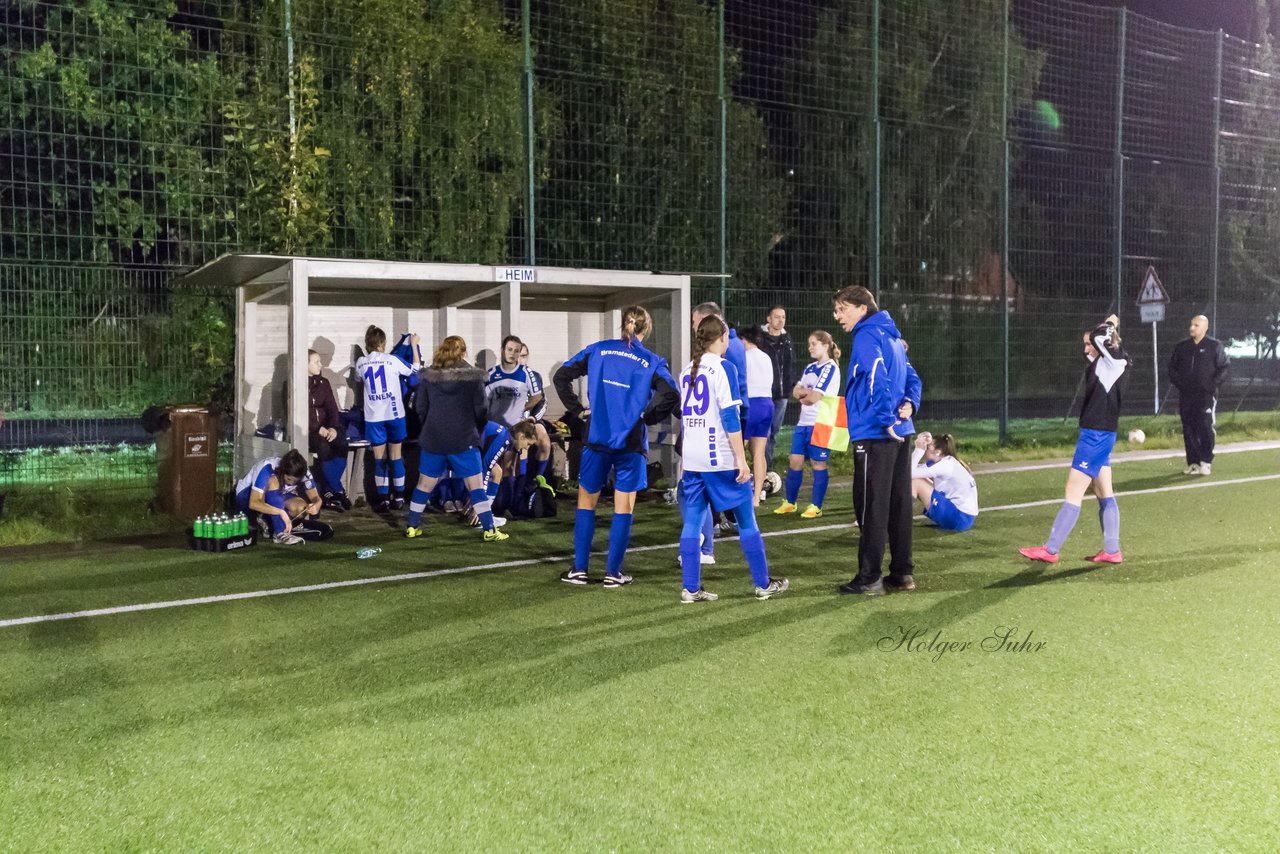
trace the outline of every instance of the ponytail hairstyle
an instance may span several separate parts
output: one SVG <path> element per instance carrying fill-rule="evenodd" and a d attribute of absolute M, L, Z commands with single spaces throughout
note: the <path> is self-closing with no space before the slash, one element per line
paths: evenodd
<path fill-rule="evenodd" d="M 286 476 L 301 480 L 307 474 L 307 462 L 301 453 L 297 449 L 292 449 L 281 458 L 274 470 L 276 474 L 282 478 Z"/>
<path fill-rule="evenodd" d="M 652 328 L 652 319 L 649 313 L 644 307 L 637 305 L 631 305 L 622 310 L 621 317 L 621 338 L 629 344 L 648 336 Z"/>
<path fill-rule="evenodd" d="M 701 358 L 707 351 L 710 345 L 717 341 L 727 333 L 729 327 L 719 316 L 712 314 L 703 318 L 695 333 L 692 345 L 691 379 L 696 379 L 700 365 Z"/>
<path fill-rule="evenodd" d="M 432 367 L 441 370 L 453 368 L 463 363 L 467 350 L 464 339 L 459 336 L 452 335 L 445 338 L 433 353 Z"/>
<path fill-rule="evenodd" d="M 945 456 L 951 456 L 968 471 L 972 473 L 971 467 L 956 455 L 956 449 L 957 445 L 953 434 L 946 433 L 934 438 L 932 443 L 935 449 Z"/>
<path fill-rule="evenodd" d="M 817 330 L 811 333 L 810 337 L 815 338 L 827 348 L 828 358 L 834 361 L 839 362 L 841 355 L 841 351 L 831 335 L 826 330 Z"/>
<path fill-rule="evenodd" d="M 370 325 L 367 329 L 365 335 L 366 352 L 372 352 L 384 349 L 386 342 L 386 336 L 385 332 L 375 325 Z"/>
<path fill-rule="evenodd" d="M 510 435 L 514 438 L 522 438 L 529 442 L 537 442 L 537 433 L 534 419 L 528 418 L 517 422 L 509 428 Z"/>

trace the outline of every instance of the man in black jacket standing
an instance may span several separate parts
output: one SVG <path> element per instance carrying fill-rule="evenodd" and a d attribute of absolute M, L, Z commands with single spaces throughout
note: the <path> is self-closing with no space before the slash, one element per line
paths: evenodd
<path fill-rule="evenodd" d="M 1179 410 L 1182 424 L 1186 456 L 1188 466 L 1184 473 L 1190 475 L 1210 475 L 1214 453 L 1216 404 L 1217 392 L 1227 373 L 1228 360 L 1221 342 L 1207 335 L 1208 318 L 1198 314 L 1190 323 L 1190 337 L 1178 343 L 1173 350 L 1169 366 L 1171 382 L 1179 391 Z"/>
<path fill-rule="evenodd" d="M 773 468 L 776 437 L 785 420 L 787 406 L 791 399 L 790 395 L 798 379 L 796 368 L 794 343 L 785 328 L 786 320 L 786 309 L 777 304 L 769 310 L 766 324 L 761 327 L 765 334 L 762 348 L 769 356 L 774 365 L 772 394 L 774 405 L 774 416 L 765 450 L 767 467 Z"/>

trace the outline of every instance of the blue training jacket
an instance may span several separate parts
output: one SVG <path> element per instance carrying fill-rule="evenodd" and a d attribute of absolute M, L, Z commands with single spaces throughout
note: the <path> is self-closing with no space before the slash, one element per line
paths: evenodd
<path fill-rule="evenodd" d="M 737 380 L 736 389 L 741 401 L 745 404 L 748 400 L 746 349 L 744 344 L 734 329 L 730 328 L 728 333 L 729 337 L 728 347 L 723 358 L 735 367 Z"/>
<path fill-rule="evenodd" d="M 887 430 L 899 419 L 897 410 L 904 401 L 911 401 L 915 413 L 919 411 L 922 389 L 921 380 L 907 358 L 906 349 L 900 334 L 888 312 L 881 310 L 866 317 L 855 326 L 852 332 L 851 354 L 845 379 L 845 400 L 850 440 L 888 438 Z"/>
<path fill-rule="evenodd" d="M 596 449 L 647 453 L 648 439 L 646 425 L 656 424 L 668 418 L 679 403 L 679 395 L 664 359 L 643 346 L 640 341 L 610 339 L 590 345 L 566 361 L 554 374 L 553 383 L 568 412 L 574 414 L 585 408 L 572 386 L 575 379 L 586 376 L 591 413 L 586 444 Z"/>

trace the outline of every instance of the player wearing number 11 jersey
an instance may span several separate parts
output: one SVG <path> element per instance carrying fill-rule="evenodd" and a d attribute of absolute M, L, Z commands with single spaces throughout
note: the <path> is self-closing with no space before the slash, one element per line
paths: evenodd
<path fill-rule="evenodd" d="M 378 495 L 377 511 L 384 512 L 394 506 L 397 510 L 404 505 L 402 495 L 405 484 L 405 469 L 401 453 L 401 444 L 406 438 L 406 415 L 401 389 L 401 377 L 411 376 L 419 366 L 417 354 L 417 336 L 413 337 L 413 365 L 407 364 L 399 358 L 386 353 L 386 336 L 383 330 L 372 325 L 366 330 L 365 341 L 367 353 L 356 362 L 356 370 L 364 385 L 364 435 L 375 457 L 375 484 Z M 393 499 L 389 493 L 393 481 L 395 490 Z"/>
<path fill-rule="evenodd" d="M 751 470 L 746 459 L 742 435 L 737 369 L 723 358 L 729 343 L 728 326 L 718 317 L 710 314 L 699 323 L 695 336 L 692 361 L 680 377 L 682 429 L 682 526 L 680 549 L 683 580 L 682 603 L 713 601 L 719 597 L 701 588 L 700 530 L 709 505 L 722 512 L 732 510 L 738 523 L 740 543 L 754 582 L 757 599 L 767 599 L 788 590 L 789 582 L 784 578 L 770 579 L 763 539 L 755 520 Z"/>

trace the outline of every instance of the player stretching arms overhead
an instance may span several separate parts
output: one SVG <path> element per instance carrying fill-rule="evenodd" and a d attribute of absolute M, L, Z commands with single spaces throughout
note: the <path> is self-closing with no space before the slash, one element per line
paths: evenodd
<path fill-rule="evenodd" d="M 621 337 L 592 344 L 566 361 L 553 377 L 554 385 L 569 415 L 590 419 L 580 468 L 578 501 L 574 529 L 575 558 L 573 566 L 559 577 L 568 584 L 585 585 L 588 580 L 588 563 L 596 521 L 595 509 L 611 469 L 615 478 L 614 506 L 604 584 L 607 590 L 632 583 L 632 578 L 621 571 L 629 542 L 636 492 L 647 487 L 648 426 L 666 420 L 680 401 L 665 360 L 642 345 L 653 325 L 648 311 L 640 306 L 629 306 L 622 311 Z M 573 387 L 573 380 L 586 376 L 590 407 L 584 406 Z"/>
<path fill-rule="evenodd" d="M 1119 537 L 1119 513 L 1112 484 L 1110 454 L 1115 442 L 1122 397 L 1129 360 L 1121 344 L 1117 317 L 1113 314 L 1091 331 L 1084 334 L 1084 354 L 1090 363 L 1085 370 L 1086 388 L 1079 421 L 1080 433 L 1065 490 L 1065 500 L 1057 514 L 1045 545 L 1018 549 L 1024 557 L 1052 564 L 1058 562 L 1060 550 L 1078 519 L 1084 494 L 1091 485 L 1098 500 L 1100 521 L 1103 535 L 1103 549 L 1086 560 L 1093 562 L 1117 564 L 1122 562 Z"/>
<path fill-rule="evenodd" d="M 752 473 L 746 459 L 742 435 L 737 372 L 733 365 L 723 358 L 729 342 L 727 325 L 718 317 L 710 314 L 700 322 L 695 335 L 692 361 L 681 376 L 683 448 L 681 559 L 683 582 L 681 603 L 715 601 L 718 596 L 701 588 L 700 534 L 708 505 L 722 512 L 733 509 L 739 527 L 741 547 L 751 572 L 757 598 L 767 599 L 786 591 L 790 585 L 786 578 L 770 579 L 763 539 L 755 521 Z"/>

